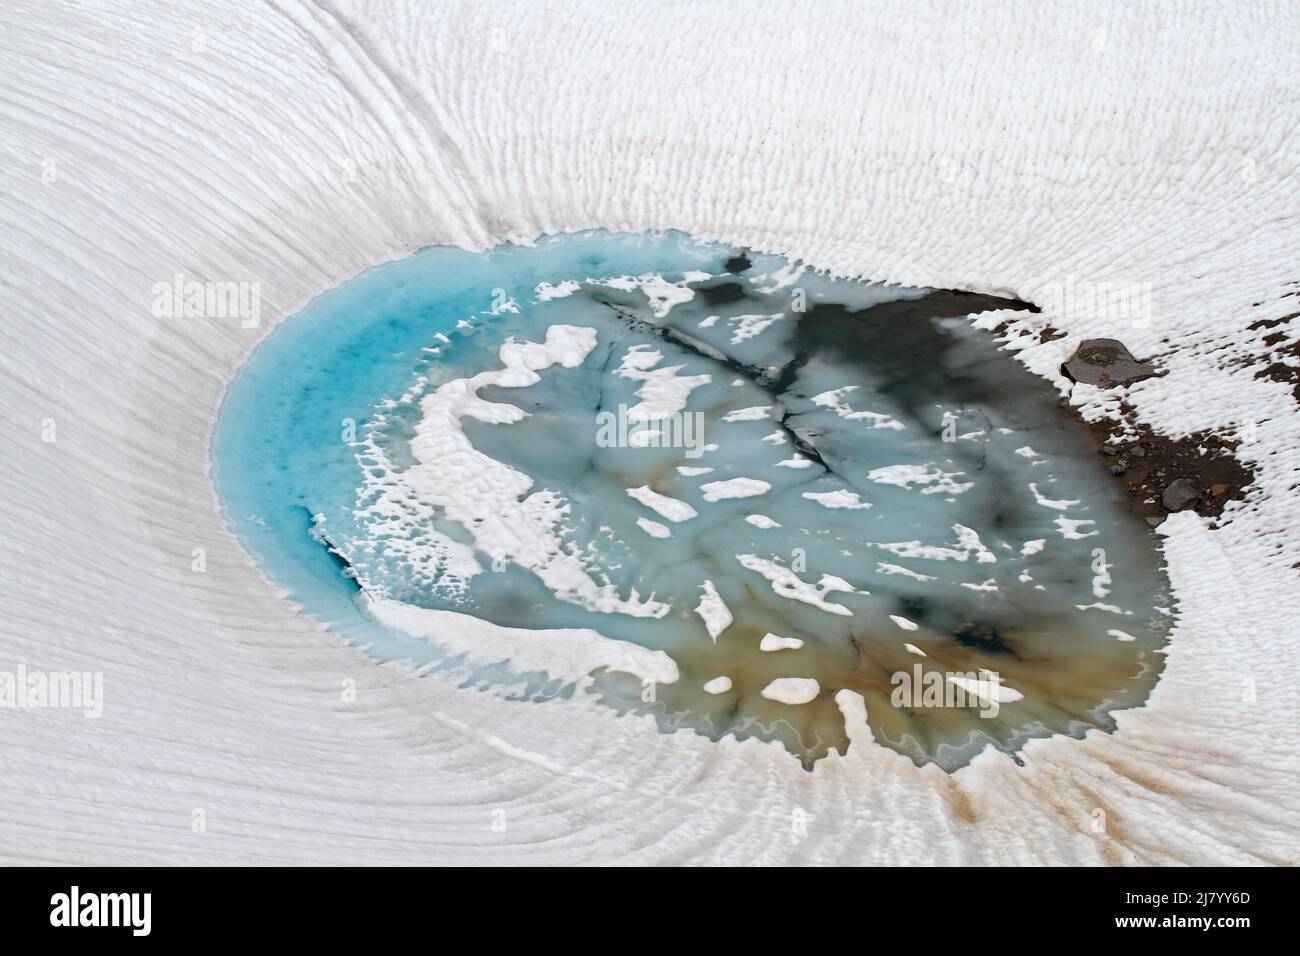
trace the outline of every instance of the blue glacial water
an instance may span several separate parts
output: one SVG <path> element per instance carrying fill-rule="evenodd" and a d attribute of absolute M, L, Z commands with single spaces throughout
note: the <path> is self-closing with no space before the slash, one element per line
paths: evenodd
<path fill-rule="evenodd" d="M 844 688 L 864 694 L 876 739 L 918 761 L 956 768 L 988 744 L 1013 752 L 1033 736 L 1113 728 L 1113 711 L 1142 704 L 1159 675 L 1171 605 L 1157 544 L 1097 455 L 1086 430 L 1059 409 L 1056 394 L 966 321 L 967 313 L 1021 305 L 990 297 L 829 279 L 784 261 L 681 237 L 586 233 L 478 254 L 438 248 L 374 268 L 318 298 L 267 336 L 230 386 L 213 437 L 214 478 L 231 525 L 276 585 L 377 659 L 426 663 L 470 687 L 501 684 L 526 707 L 580 691 L 606 707 L 654 715 L 663 730 L 777 740 L 807 765 L 847 743 L 834 694 Z M 517 629 L 583 628 L 670 655 L 680 676 L 649 694 L 635 676 L 602 669 L 584 689 L 540 671 L 518 676 L 508 663 L 474 668 L 427 640 L 378 624 L 358 601 L 363 593 L 407 606 L 466 614 Z M 995 675 L 1009 691 L 998 708 L 900 696 L 897 674 Z M 790 677 L 803 681 L 806 701 L 769 690 Z M 541 343 L 563 339 L 569 346 L 546 356 Z"/>

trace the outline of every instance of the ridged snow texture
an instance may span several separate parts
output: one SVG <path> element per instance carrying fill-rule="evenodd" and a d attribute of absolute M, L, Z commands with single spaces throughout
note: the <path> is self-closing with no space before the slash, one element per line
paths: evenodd
<path fill-rule="evenodd" d="M 1294 492 L 1300 445 L 1290 390 L 1240 365 L 1266 350 L 1250 323 L 1294 313 L 1300 268 L 1299 9 L 1294 3 L 1194 4 L 1177 15 L 1158 4 L 703 4 L 318 2 L 77 4 L 31 0 L 0 8 L 0 248 L 4 248 L 0 532 L 2 666 L 105 671 L 105 715 L 96 722 L 71 711 L 1 711 L 0 854 L 6 861 L 150 862 L 329 861 L 1136 863 L 1297 862 L 1300 827 L 1296 750 L 1300 541 Z M 371 662 L 278 597 L 223 525 L 208 474 L 208 438 L 224 387 L 250 349 L 284 314 L 366 266 L 427 244 L 487 245 L 584 227 L 670 229 L 795 256 L 846 274 L 1043 298 L 1051 282 L 1127 279 L 1151 284 L 1152 326 L 1047 313 L 1071 338 L 1018 353 L 1047 375 L 1080 336 L 1116 336 L 1169 373 L 1131 388 L 1140 416 L 1171 432 L 1256 422 L 1259 489 L 1220 531 L 1188 512 L 1163 526 L 1182 613 L 1163 679 L 1147 707 L 1121 715 L 1119 734 L 1032 742 L 1021 766 L 990 752 L 952 778 L 874 745 L 860 728 L 847 758 L 826 760 L 810 775 L 776 745 L 715 743 L 573 701 L 527 706 Z M 153 318 L 151 286 L 180 272 L 191 278 L 261 282 L 263 321 Z M 192 572 L 193 548 L 205 548 L 207 573 Z M 41 442 L 43 420 L 56 420 L 57 442 Z M 193 810 L 206 811 L 206 833 L 192 831 Z"/>

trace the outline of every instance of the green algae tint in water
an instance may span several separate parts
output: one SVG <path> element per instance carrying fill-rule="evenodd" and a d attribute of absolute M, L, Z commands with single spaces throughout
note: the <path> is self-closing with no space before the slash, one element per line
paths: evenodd
<path fill-rule="evenodd" d="M 647 692 L 633 675 L 602 670 L 586 692 L 608 707 L 653 714 L 663 729 L 777 740 L 807 764 L 847 743 L 836 692 L 862 693 L 876 740 L 916 760 L 956 769 L 989 744 L 1012 752 L 1033 736 L 1113 728 L 1112 711 L 1142 704 L 1159 674 L 1171 600 L 1153 534 L 1133 515 L 1081 426 L 1061 412 L 1053 389 L 1021 367 L 964 317 L 1021 304 L 988 297 L 833 280 L 781 260 L 669 236 L 586 234 L 478 255 L 438 248 L 374 270 L 320 298 L 270 336 L 232 386 L 215 437 L 216 476 L 232 522 L 277 580 L 307 607 L 386 659 L 430 660 L 430 648 L 355 613 L 357 594 L 526 629 L 582 628 L 670 655 L 680 676 Z M 542 674 L 529 685 L 532 698 L 575 690 Z M 470 675 L 477 682 L 502 678 L 499 667 Z"/>

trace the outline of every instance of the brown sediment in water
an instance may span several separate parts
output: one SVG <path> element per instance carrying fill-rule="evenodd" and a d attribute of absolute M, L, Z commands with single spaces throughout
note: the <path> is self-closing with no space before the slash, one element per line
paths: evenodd
<path fill-rule="evenodd" d="M 1114 730 L 1108 711 L 1124 699 L 1144 700 L 1160 672 L 1160 661 L 1142 653 L 1133 659 L 1130 644 L 1116 643 L 1082 656 L 1075 650 L 1083 625 L 1063 614 L 1017 618 L 989 608 L 969 621 L 923 601 L 898 607 L 898 612 L 920 628 L 906 633 L 879 619 L 854 625 L 835 618 L 811 630 L 796 624 L 781 601 L 744 583 L 744 599 L 730 603 L 734 622 L 712 642 L 687 642 L 668 648 L 682 675 L 678 684 L 658 687 L 657 700 L 637 706 L 638 687 L 618 675 L 603 675 L 594 689 L 617 709 L 653 713 L 664 729 L 689 729 L 710 736 L 778 740 L 808 768 L 832 750 L 845 753 L 849 743 L 834 694 L 844 688 L 862 695 L 876 741 L 913 759 L 953 770 L 965 760 L 940 753 L 947 748 L 964 748 L 964 740 L 984 740 L 1014 754 L 1037 722 L 1077 737 L 1086 727 Z M 890 388 L 923 402 L 931 396 L 896 360 L 924 356 L 920 368 L 947 368 L 944 349 L 957 346 L 934 332 L 933 319 L 958 319 L 993 310 L 1039 311 L 1029 302 L 941 289 L 916 299 L 895 300 L 855 311 L 829 302 L 815 305 L 790 344 L 796 369 L 819 349 L 844 350 Z M 924 674 L 975 674 L 987 668 L 1028 698 L 990 720 L 980 717 L 978 701 L 963 705 L 895 704 L 893 677 L 920 667 Z M 1086 448 L 1115 447 L 1112 436 L 1125 436 L 1125 473 L 1131 471 L 1129 488 L 1140 489 L 1147 477 L 1127 460 L 1149 457 L 1151 481 L 1174 456 L 1162 449 L 1186 450 L 1187 443 L 1168 442 L 1135 425 L 1084 422 L 1078 410 L 1062 403 L 1065 430 L 1077 423 L 1081 467 L 1088 463 Z M 783 678 L 811 678 L 822 690 L 814 700 L 793 706 L 761 696 L 770 681 Z M 953 390 L 962 401 L 997 403 L 1011 394 L 998 382 L 967 376 L 959 365 Z M 619 475 L 625 485 L 643 484 L 671 496 L 675 480 L 670 463 L 652 472 Z M 803 651 L 758 652 L 758 645 L 767 632 L 804 639 Z M 786 380 L 769 381 L 758 371 L 733 363 L 733 372 L 756 379 L 779 402 Z M 726 692 L 705 696 L 699 688 L 721 675 L 731 680 Z M 708 287 L 714 298 L 732 300 L 731 282 Z M 1049 385 L 1024 383 L 1041 391 L 1048 409 L 1056 404 Z M 701 550 L 694 559 L 708 572 L 717 558 Z M 1132 489 L 1129 496 L 1140 516 L 1147 496 Z M 965 799 L 956 815 L 974 821 L 975 809 Z M 790 437 L 809 458 L 819 454 L 815 443 L 805 450 L 799 434 Z M 647 330 L 667 339 L 677 337 L 673 328 Z M 1046 327 L 1038 332 L 1041 342 L 1061 335 Z M 907 651 L 905 644 L 916 645 L 924 654 Z M 1234 474 L 1234 488 L 1244 483 Z"/>

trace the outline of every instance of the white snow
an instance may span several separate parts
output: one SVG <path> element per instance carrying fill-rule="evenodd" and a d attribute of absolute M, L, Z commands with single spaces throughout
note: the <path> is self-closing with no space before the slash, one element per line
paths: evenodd
<path fill-rule="evenodd" d="M 671 537 L 671 531 L 668 527 L 658 522 L 653 521 L 644 517 L 638 517 L 636 520 L 637 525 L 650 536 L 661 539 Z"/>
<path fill-rule="evenodd" d="M 784 637 L 771 633 L 766 633 L 760 642 L 760 651 L 767 652 L 774 652 L 787 649 L 799 649 L 805 644 L 801 639 Z"/>
<path fill-rule="evenodd" d="M 830 408 L 841 418 L 848 420 L 866 420 L 871 422 L 873 428 L 883 428 L 895 430 L 903 430 L 905 426 L 888 415 L 868 410 L 853 410 L 845 398 L 860 387 L 856 385 L 848 385 L 813 396 L 811 400 L 818 406 Z"/>
<path fill-rule="evenodd" d="M 811 678 L 779 678 L 770 682 L 761 692 L 761 696 L 768 699 L 789 705 L 799 705 L 807 703 L 816 698 L 820 692 L 820 687 L 817 681 Z"/>
<path fill-rule="evenodd" d="M 957 674 L 946 675 L 948 680 L 968 693 L 975 695 L 982 703 L 1010 703 L 1023 699 L 1023 693 L 1000 683 L 996 676 L 985 671 L 981 673 L 981 679 L 974 679 Z"/>
<path fill-rule="evenodd" d="M 729 324 L 735 325 L 736 329 L 731 338 L 731 344 L 736 345 L 759 335 L 776 322 L 784 318 L 784 313 L 777 312 L 772 314 L 755 314 L 735 316 L 727 320 Z"/>
<path fill-rule="evenodd" d="M 761 406 L 751 406 L 733 410 L 722 416 L 721 421 L 726 423 L 766 420 L 770 418 L 772 408 L 771 404 Z"/>
<path fill-rule="evenodd" d="M 700 602 L 694 609 L 704 622 L 710 638 L 715 642 L 720 634 L 733 622 L 733 615 L 717 591 L 712 581 L 706 579 L 701 586 L 702 594 Z"/>
<path fill-rule="evenodd" d="M 463 654 L 478 667 L 504 661 L 516 674 L 542 670 L 551 677 L 576 682 L 583 688 L 590 683 L 589 672 L 602 667 L 631 674 L 646 682 L 674 683 L 679 675 L 676 663 L 663 651 L 647 649 L 632 643 L 608 638 L 591 629 L 554 629 L 536 630 L 500 626 L 469 615 L 425 608 L 386 599 L 365 601 L 365 608 L 375 619 L 411 635 L 427 639 L 454 654 Z"/>
<path fill-rule="evenodd" d="M 690 504 L 661 494 L 650 489 L 646 484 L 635 488 L 626 489 L 628 496 L 653 510 L 666 519 L 675 523 L 690 520 L 698 514 Z"/>
<path fill-rule="evenodd" d="M 739 477 L 704 483 L 699 487 L 705 500 L 711 502 L 728 499 L 736 499 L 752 497 L 764 494 L 771 488 L 770 483 L 757 479 L 746 477 Z"/>
<path fill-rule="evenodd" d="M 826 601 L 826 594 L 834 592 L 852 593 L 854 589 L 849 583 L 834 575 L 823 574 L 816 585 L 804 581 L 792 570 L 772 560 L 764 559 L 752 554 L 743 554 L 736 557 L 743 567 L 758 573 L 768 580 L 773 591 L 782 597 L 803 602 L 837 615 L 851 616 L 852 612 L 843 605 Z"/>
<path fill-rule="evenodd" d="M 840 489 L 832 492 L 804 492 L 801 496 L 806 499 L 811 500 L 829 509 L 842 509 L 863 510 L 873 507 L 870 503 L 861 501 L 859 494 L 845 489 Z"/>
<path fill-rule="evenodd" d="M 637 346 L 627 350 L 616 372 L 622 377 L 642 382 L 635 394 L 641 401 L 627 410 L 627 421 L 632 422 L 646 422 L 669 418 L 685 409 L 692 391 L 711 382 L 711 375 L 705 374 L 692 376 L 680 375 L 682 365 L 654 368 L 663 358 L 662 353 L 645 346 Z"/>
<path fill-rule="evenodd" d="M 961 473 L 957 472 L 946 473 L 926 465 L 903 464 L 875 468 L 868 473 L 867 479 L 880 484 L 893 485 L 909 490 L 914 484 L 924 486 L 921 490 L 921 494 L 961 494 L 974 486 L 974 482 L 959 482 L 955 480 Z"/>
<path fill-rule="evenodd" d="M 1056 510 L 1066 510 L 1081 503 L 1079 500 L 1058 500 L 1050 499 L 1041 494 L 1036 483 L 1030 482 L 1029 487 L 1038 505 Z"/>
<path fill-rule="evenodd" d="M 326 5 L 102 2 L 0 7 L 0 126 L 1 407 L 6 410 L 0 646 L 8 660 L 104 671 L 105 709 L 90 735 L 77 715 L 57 710 L 5 721 L 6 773 L 0 792 L 0 841 L 10 862 L 129 863 L 406 863 L 828 863 L 1233 865 L 1296 861 L 1295 690 L 1284 681 L 1242 704 L 1245 676 L 1298 673 L 1300 498 L 1291 493 L 1300 453 L 1290 386 L 1254 376 L 1265 351 L 1251 323 L 1292 313 L 1300 214 L 1296 175 L 1295 5 L 1190 2 L 1172 29 L 1162 3 L 948 4 L 942 14 L 905 0 L 850 6 L 692 6 L 690 29 L 654 11 L 558 1 L 536 16 L 486 5 L 344 0 Z M 285 316 L 361 270 L 433 243 L 479 249 L 597 225 L 633 231 L 669 228 L 790 256 L 822 270 L 920 286 L 1011 292 L 1037 302 L 1066 278 L 1133 278 L 1151 285 L 1151 320 L 1045 312 L 1066 339 L 1010 343 L 1022 364 L 1102 414 L 1107 395 L 1063 381 L 1058 367 L 1082 337 L 1117 336 L 1139 357 L 1159 353 L 1165 375 L 1127 390 L 1141 419 L 1167 433 L 1257 425 L 1239 455 L 1258 466 L 1258 491 L 1216 527 L 1185 511 L 1160 525 L 1179 612 L 1160 681 L 1146 706 L 1117 714 L 1119 731 L 1031 741 L 1020 765 L 992 749 L 955 775 L 922 768 L 874 741 L 861 695 L 838 691 L 850 748 L 805 771 L 779 746 L 659 732 L 652 719 L 617 715 L 580 698 L 530 705 L 373 660 L 294 608 L 228 533 L 209 476 L 210 431 L 226 386 L 252 348 Z M 261 322 L 152 317 L 148 287 L 178 271 L 262 284 Z M 1096 833 L 1090 824 L 1099 798 L 1125 827 Z M 790 840 L 789 807 L 808 811 L 807 836 Z M 758 82 L 761 116 L 735 105 Z M 208 808 L 208 832 L 190 830 L 195 807 Z M 44 420 L 57 423 L 57 442 L 39 440 Z M 194 548 L 205 550 L 206 572 L 190 571 Z M 683 842 L 682 821 L 706 821 Z"/>

